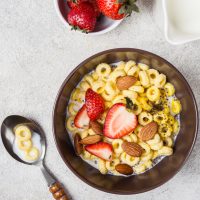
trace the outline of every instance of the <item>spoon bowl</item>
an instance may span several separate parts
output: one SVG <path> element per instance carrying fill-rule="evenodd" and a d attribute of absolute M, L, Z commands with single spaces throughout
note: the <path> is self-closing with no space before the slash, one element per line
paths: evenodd
<path fill-rule="evenodd" d="M 42 129 L 37 123 L 32 120 L 26 118 L 18 115 L 12 115 L 7 117 L 6 117 L 3 122 L 1 128 L 1 135 L 3 143 L 6 149 L 13 158 L 22 163 L 30 165 L 34 165 L 41 164 L 45 156 L 46 150 L 46 141 L 43 130 Z M 40 141 L 42 149 L 42 152 L 40 152 L 40 156 L 36 161 L 32 162 L 27 162 L 23 160 L 13 151 L 13 147 L 15 139 L 15 135 L 13 130 L 18 124 L 28 126 L 31 130 L 39 134 L 40 136 Z"/>
<path fill-rule="evenodd" d="M 43 131 L 41 127 L 34 121 L 18 115 L 12 115 L 5 118 L 1 126 L 1 137 L 4 145 L 8 153 L 16 160 L 24 164 L 33 165 L 39 166 L 46 181 L 48 185 L 49 189 L 53 196 L 55 200 L 68 200 L 68 198 L 60 183 L 59 183 L 49 171 L 46 167 L 44 161 L 46 150 L 46 145 L 47 147 L 45 136 Z M 31 162 L 27 162 L 23 160 L 17 155 L 13 149 L 15 141 L 15 137 L 14 128 L 18 125 L 24 125 L 30 128 L 33 132 L 37 133 L 40 137 L 40 141 L 41 147 L 40 157 L 35 161 Z"/>

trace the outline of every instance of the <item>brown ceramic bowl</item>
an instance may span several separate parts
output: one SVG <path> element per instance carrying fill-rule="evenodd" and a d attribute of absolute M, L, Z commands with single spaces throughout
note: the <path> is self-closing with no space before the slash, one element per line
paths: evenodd
<path fill-rule="evenodd" d="M 57 148 L 62 158 L 66 164 L 72 171 L 75 174 L 86 183 L 95 188 L 106 192 L 118 194 L 134 194 L 144 192 L 155 188 L 163 184 L 173 177 L 182 167 L 189 156 L 193 148 L 197 134 L 198 124 L 198 114 L 197 107 L 194 96 L 190 87 L 181 73 L 171 64 L 162 58 L 154 54 L 142 50 L 127 48 L 123 48 L 121 49 L 114 49 L 105 51 L 97 54 L 85 60 L 75 68 L 65 80 L 60 89 L 56 100 L 53 117 L 53 121 L 54 135 Z M 165 158 L 158 164 L 150 170 L 140 175 L 126 177 L 107 175 L 103 175 L 96 169 L 84 162 L 80 157 L 76 156 L 69 138 L 68 133 L 65 127 L 66 107 L 71 93 L 83 76 L 95 68 L 95 66 L 102 62 L 110 63 L 114 63 L 122 60 L 126 61 L 130 59 L 145 63 L 167 75 L 168 79 L 176 87 L 176 95 L 180 100 L 182 105 L 181 120 L 181 126 L 179 134 L 175 143 L 173 155 Z"/>

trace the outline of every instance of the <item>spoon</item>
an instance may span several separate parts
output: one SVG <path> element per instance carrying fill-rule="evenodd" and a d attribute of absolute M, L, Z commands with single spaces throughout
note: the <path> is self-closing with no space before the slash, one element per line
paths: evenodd
<path fill-rule="evenodd" d="M 69 199 L 66 194 L 61 185 L 54 177 L 45 166 L 44 161 L 46 150 L 46 141 L 43 130 L 42 129 L 37 123 L 31 120 L 21 116 L 17 115 L 11 115 L 4 119 L 4 120 L 1 126 L 1 135 L 3 143 L 6 149 L 11 156 L 18 161 L 25 164 L 39 166 L 46 181 L 48 185 L 49 189 L 53 196 L 55 200 L 69 200 Z M 40 156 L 36 161 L 32 162 L 27 162 L 23 160 L 13 151 L 13 147 L 15 138 L 15 133 L 13 132 L 14 126 L 15 128 L 18 124 L 27 126 L 33 131 L 40 135 L 41 150 L 40 155 Z"/>

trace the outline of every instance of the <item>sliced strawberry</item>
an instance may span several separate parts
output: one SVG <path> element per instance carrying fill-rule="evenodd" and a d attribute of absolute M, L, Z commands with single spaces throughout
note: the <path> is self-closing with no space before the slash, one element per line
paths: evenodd
<path fill-rule="evenodd" d="M 85 146 L 85 150 L 94 155 L 105 160 L 106 160 L 110 161 L 112 158 L 112 151 L 113 153 L 112 146 L 109 144 L 104 142 L 100 142 L 98 143 Z"/>
<path fill-rule="evenodd" d="M 85 104 L 87 109 L 87 112 L 89 117 L 92 121 L 98 119 L 104 111 L 105 107 L 104 105 L 104 101 L 102 97 L 91 89 L 89 88 L 86 92 L 85 100 Z"/>
<path fill-rule="evenodd" d="M 137 119 L 136 115 L 131 112 L 129 112 L 126 108 L 125 104 L 121 103 L 117 103 L 112 106 L 108 112 L 105 120 L 104 129 L 103 131 L 105 136 L 109 138 L 115 139 L 120 138 L 128 134 L 134 130 L 136 128 L 137 124 Z"/>
<path fill-rule="evenodd" d="M 88 116 L 85 104 L 84 104 L 78 112 L 75 117 L 74 121 L 74 125 L 78 128 L 84 128 L 88 126 L 89 126 L 89 122 L 90 120 Z"/>

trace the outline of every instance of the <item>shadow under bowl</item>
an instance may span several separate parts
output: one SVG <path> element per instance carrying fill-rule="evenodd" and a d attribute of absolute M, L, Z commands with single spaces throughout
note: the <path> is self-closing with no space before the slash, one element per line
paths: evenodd
<path fill-rule="evenodd" d="M 191 89 L 184 77 L 174 66 L 164 59 L 156 55 L 146 51 L 129 48 L 122 48 L 120 49 L 112 49 L 97 54 L 87 59 L 80 64 L 71 72 L 62 85 L 58 93 L 54 109 L 53 118 L 53 122 L 54 136 L 57 148 L 62 158 L 66 164 L 72 171 L 76 175 L 84 182 L 95 188 L 106 192 L 118 194 L 134 194 L 144 192 L 155 188 L 163 184 L 173 177 L 182 167 L 192 151 L 196 139 L 198 128 L 198 111 L 195 99 Z M 176 87 L 176 96 L 180 99 L 182 106 L 182 111 L 180 115 L 180 122 L 181 124 L 179 133 L 174 146 L 174 153 L 172 156 L 166 157 L 159 163 L 151 169 L 142 174 L 134 176 L 127 177 L 107 175 L 102 175 L 99 171 L 88 164 L 75 154 L 73 147 L 70 141 L 68 133 L 65 127 L 66 113 L 66 109 L 71 93 L 83 76 L 93 70 L 94 70 L 95 66 L 102 62 L 111 63 L 115 63 L 123 60 L 124 61 L 133 60 L 147 64 L 151 67 L 154 68 L 167 75 L 168 80 Z"/>

